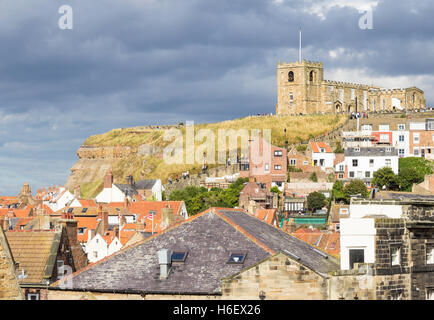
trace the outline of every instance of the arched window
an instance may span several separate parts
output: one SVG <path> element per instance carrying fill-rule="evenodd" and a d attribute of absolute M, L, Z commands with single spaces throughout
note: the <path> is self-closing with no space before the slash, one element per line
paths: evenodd
<path fill-rule="evenodd" d="M 294 74 L 291 70 L 288 74 L 288 82 L 293 82 L 294 80 Z"/>
<path fill-rule="evenodd" d="M 309 78 L 311 83 L 312 82 L 314 81 L 314 71 L 311 71 L 310 74 Z"/>

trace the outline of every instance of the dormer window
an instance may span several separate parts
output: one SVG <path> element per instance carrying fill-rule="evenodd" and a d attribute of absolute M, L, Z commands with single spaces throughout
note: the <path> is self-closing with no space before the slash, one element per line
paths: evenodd
<path fill-rule="evenodd" d="M 236 252 L 231 252 L 230 255 L 229 259 L 227 263 L 238 264 L 243 264 L 246 256 L 246 253 Z"/>
<path fill-rule="evenodd" d="M 324 153 L 325 151 L 324 147 L 323 149 L 322 147 L 320 150 L 321 153 Z"/>
<path fill-rule="evenodd" d="M 184 262 L 186 259 L 188 252 L 186 251 L 173 251 L 171 258 L 171 261 L 174 262 Z"/>

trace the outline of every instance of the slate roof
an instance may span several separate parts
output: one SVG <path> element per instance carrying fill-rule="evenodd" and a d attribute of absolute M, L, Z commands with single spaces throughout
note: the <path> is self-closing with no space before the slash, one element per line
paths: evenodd
<path fill-rule="evenodd" d="M 63 279 L 67 281 L 72 277 L 73 286 L 71 290 L 101 291 L 114 292 L 131 292 L 173 294 L 220 294 L 220 285 L 221 279 L 235 274 L 264 260 L 279 251 L 285 249 L 296 254 L 301 258 L 300 262 L 320 273 L 325 273 L 339 268 L 338 263 L 331 257 L 325 259 L 323 255 L 311 249 L 309 245 L 239 210 L 212 208 L 155 236 L 151 237 L 118 252 Z M 172 264 L 172 270 L 167 279 L 160 281 L 157 251 L 163 249 L 189 251 L 184 263 Z M 227 264 L 230 253 L 241 251 L 247 253 L 243 264 Z M 58 281 L 51 288 L 60 289 Z"/>
<path fill-rule="evenodd" d="M 136 190 L 145 190 L 152 189 L 152 188 L 155 184 L 158 181 L 156 180 L 138 180 L 140 181 L 136 181 L 134 184 Z"/>
<path fill-rule="evenodd" d="M 375 199 L 383 199 L 409 201 L 407 200 L 414 201 L 418 201 L 422 200 L 429 201 L 434 201 L 434 194 L 424 194 L 408 192 L 404 192 L 384 191 L 376 192 Z"/>
<path fill-rule="evenodd" d="M 127 194 L 127 191 L 129 196 L 136 195 L 138 193 L 135 188 L 128 184 L 113 184 L 117 187 L 125 194 Z"/>
<path fill-rule="evenodd" d="M 370 147 L 366 148 L 359 148 L 361 152 L 355 152 L 355 148 L 348 148 L 344 150 L 345 157 L 353 157 L 384 156 L 398 156 L 398 151 L 396 148 L 390 147 Z M 390 149 L 389 153 L 388 151 L 387 153 L 386 149 Z"/>
<path fill-rule="evenodd" d="M 21 275 L 23 269 L 27 277 L 20 279 L 19 277 L 19 283 L 32 284 L 39 284 L 43 283 L 43 280 L 51 278 L 53 266 L 49 264 L 52 253 L 57 254 L 57 249 L 59 245 L 61 234 L 53 230 L 47 231 L 27 231 L 7 231 L 6 236 L 10 246 L 15 261 L 19 263 L 18 275 Z"/>

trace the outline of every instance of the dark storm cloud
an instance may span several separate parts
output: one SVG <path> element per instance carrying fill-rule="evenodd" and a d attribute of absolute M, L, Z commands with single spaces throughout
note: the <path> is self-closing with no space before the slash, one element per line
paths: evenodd
<path fill-rule="evenodd" d="M 191 119 L 200 122 L 220 121 L 262 112 L 273 112 L 275 107 L 275 69 L 277 61 L 295 61 L 298 57 L 298 26 L 303 27 L 303 52 L 306 59 L 323 61 L 327 72 L 339 69 L 362 70 L 371 78 L 418 77 L 420 86 L 433 77 L 434 23 L 432 19 L 434 7 L 429 0 L 405 1 L 381 0 L 374 10 L 374 30 L 360 30 L 358 24 L 361 13 L 348 1 L 335 1 L 197 0 L 108 0 L 32 1 L 32 7 L 27 0 L 5 0 L 0 3 L 0 168 L 3 174 L 0 180 L 0 193 L 14 194 L 25 180 L 37 186 L 54 183 L 63 184 L 76 157 L 74 153 L 86 137 L 115 128 L 140 125 L 184 122 Z M 70 4 L 74 11 L 74 30 L 58 29 L 59 7 L 63 4 Z M 429 103 L 434 102 L 433 92 L 426 92 Z"/>

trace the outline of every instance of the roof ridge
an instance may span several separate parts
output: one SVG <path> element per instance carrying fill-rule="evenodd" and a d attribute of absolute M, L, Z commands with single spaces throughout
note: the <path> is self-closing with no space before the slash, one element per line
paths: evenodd
<path fill-rule="evenodd" d="M 223 214 L 217 210 L 213 213 L 215 214 L 232 227 L 236 230 L 238 231 L 242 234 L 247 238 L 270 253 L 275 254 L 276 252 L 258 240 L 252 235 L 243 228 L 234 222 Z M 242 210 L 238 210 L 238 212 L 242 212 L 242 214 L 247 214 Z M 260 221 L 262 220 L 256 218 L 254 218 Z"/>

